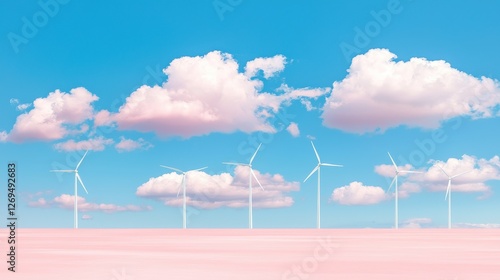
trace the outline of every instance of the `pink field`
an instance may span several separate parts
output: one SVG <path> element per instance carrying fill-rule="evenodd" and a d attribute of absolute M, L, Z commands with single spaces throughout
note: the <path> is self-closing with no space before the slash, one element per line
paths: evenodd
<path fill-rule="evenodd" d="M 205 279 L 233 279 L 237 280 L 286 279 L 434 279 L 452 280 L 465 279 L 484 280 L 491 279 L 500 280 L 500 230 L 496 229 L 334 229 L 256 229 L 252 230 L 232 229 L 80 229 L 20 229 L 17 233 L 18 247 L 16 273 L 9 272 L 4 261 L 0 274 L 0 279 L 63 279 L 67 280 L 84 279 L 96 280 Z M 2 228 L 0 250 L 7 261 L 7 231 Z"/>

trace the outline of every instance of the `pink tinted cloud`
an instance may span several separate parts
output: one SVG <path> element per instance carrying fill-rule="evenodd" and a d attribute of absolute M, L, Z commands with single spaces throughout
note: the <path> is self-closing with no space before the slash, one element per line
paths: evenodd
<path fill-rule="evenodd" d="M 95 203 L 87 202 L 85 198 L 78 196 L 78 210 L 84 212 L 97 211 L 107 213 L 121 212 L 130 211 L 134 212 L 143 211 L 148 211 L 153 209 L 149 206 L 143 206 L 131 205 L 121 206 L 113 204 Z M 28 205 L 32 207 L 41 207 L 45 208 L 52 207 L 57 207 L 66 209 L 71 210 L 74 208 L 74 195 L 63 194 L 50 200 L 46 200 L 45 198 L 40 198 L 36 201 L 28 202 Z"/>
<path fill-rule="evenodd" d="M 300 136 L 300 131 L 298 126 L 297 123 L 293 122 L 291 122 L 289 126 L 288 126 L 286 130 L 294 137 L 296 137 Z"/>
<path fill-rule="evenodd" d="M 450 158 L 445 161 L 435 160 L 430 161 L 433 165 L 426 170 L 418 170 L 424 172 L 420 174 L 406 174 L 408 177 L 400 181 L 399 188 L 399 193 L 400 197 L 407 197 L 412 193 L 417 193 L 425 190 L 433 192 L 442 192 L 446 191 L 448 183 L 448 178 L 438 166 L 441 166 L 450 177 L 462 173 L 469 172 L 452 179 L 452 191 L 463 192 L 478 192 L 482 193 L 480 199 L 488 198 L 492 192 L 491 188 L 486 184 L 487 181 L 494 180 L 500 180 L 500 156 L 495 156 L 490 159 L 477 158 L 469 155 L 464 155 L 460 158 Z M 384 177 L 394 177 L 394 167 L 390 165 L 379 165 L 375 167 L 375 172 Z M 398 167 L 402 170 L 411 168 L 410 164 L 403 167 Z"/>
<path fill-rule="evenodd" d="M 355 181 L 350 183 L 349 185 L 338 188 L 335 189 L 332 193 L 330 200 L 340 204 L 347 205 L 365 205 L 376 204 L 381 202 L 390 198 L 385 192 L 382 188 L 375 186 L 367 186 L 363 185 L 363 183 Z"/>
<path fill-rule="evenodd" d="M 375 172 L 380 175 L 384 177 L 388 177 L 392 178 L 396 175 L 396 171 L 394 165 L 390 164 L 381 164 L 383 165 L 379 165 L 375 166 Z M 409 165 L 411 164 L 405 164 L 407 165 L 397 167 L 399 171 L 403 171 L 414 170 L 413 166 Z M 399 174 L 399 176 L 406 176 L 409 174 L 404 172 Z"/>
<path fill-rule="evenodd" d="M 168 77 L 167 81 L 160 86 L 141 86 L 128 97 L 117 113 L 102 111 L 96 115 L 95 125 L 111 125 L 116 123 L 119 130 L 134 130 L 142 132 L 153 132 L 162 137 L 180 136 L 186 138 L 217 132 L 228 133 L 239 131 L 248 133 L 258 131 L 273 133 L 277 130 L 269 123 L 269 119 L 277 112 L 282 104 L 294 99 L 305 98 L 327 93 L 326 89 L 289 89 L 280 95 L 261 92 L 263 82 L 255 78 L 253 79 L 240 72 L 238 64 L 230 54 L 213 51 L 203 56 L 189 57 L 183 57 L 173 60 L 164 72 Z M 276 72 L 280 67 L 263 66 L 260 62 L 249 68 L 267 70 L 267 75 Z"/>
<path fill-rule="evenodd" d="M 402 125 L 432 129 L 439 127 L 442 121 L 459 116 L 470 116 L 474 118 L 485 118 L 495 116 L 495 107 L 500 104 L 500 86 L 498 81 L 486 77 L 476 78 L 454 68 L 448 63 L 442 60 L 430 61 L 424 58 L 412 58 L 408 61 L 395 61 L 396 55 L 385 49 L 372 49 L 365 54 L 359 55 L 354 58 L 348 71 L 348 75 L 340 82 L 334 82 L 332 91 L 323 108 L 322 120 L 325 126 L 355 133 L 382 131 Z"/>
<path fill-rule="evenodd" d="M 115 145 L 115 149 L 116 148 L 118 152 L 128 152 L 139 149 L 144 149 L 146 150 L 154 146 L 143 139 L 141 138 L 140 138 L 136 141 L 137 140 L 127 139 L 123 137 L 122 136 L 120 142 Z"/>
<path fill-rule="evenodd" d="M 33 107 L 29 112 L 19 115 L 12 129 L 8 135 L 6 140 L 18 143 L 33 140 L 37 140 L 48 141 L 61 139 L 73 131 L 68 130 L 67 126 L 80 124 L 86 120 L 91 119 L 93 115 L 93 108 L 91 104 L 99 98 L 84 88 L 81 87 L 70 90 L 70 93 L 65 93 L 58 90 L 51 93 L 47 97 L 36 99 L 33 103 Z"/>
<path fill-rule="evenodd" d="M 69 140 L 64 142 L 55 144 L 54 147 L 56 150 L 63 151 L 74 151 L 83 150 L 104 151 L 105 147 L 114 143 L 113 139 L 109 139 L 102 137 L 97 137 L 86 140 L 79 141 L 77 142 L 73 140 Z"/>
<path fill-rule="evenodd" d="M 47 208 L 51 206 L 49 205 L 48 201 L 44 198 L 39 198 L 35 201 L 30 201 L 28 202 L 28 206 L 33 207 L 43 208 Z"/>
<path fill-rule="evenodd" d="M 402 227 L 405 228 L 420 228 L 428 226 L 431 224 L 432 224 L 432 219 L 428 218 L 413 218 L 411 219 L 406 220 L 402 223 Z"/>
<path fill-rule="evenodd" d="M 235 208 L 248 206 L 248 181 L 249 171 L 248 167 L 236 166 L 234 176 L 228 173 L 223 173 L 215 175 L 210 175 L 204 172 L 198 171 L 194 171 L 187 174 L 186 181 L 186 193 L 188 205 L 200 208 L 208 208 L 231 207 Z M 253 206 L 257 208 L 268 208 L 289 207 L 294 203 L 293 198 L 287 195 L 288 192 L 299 190 L 299 182 L 287 182 L 281 174 L 264 174 L 255 169 L 254 172 L 264 188 L 264 191 L 260 188 L 255 180 L 253 180 Z M 137 196 L 159 200 L 170 206 L 182 206 L 182 195 L 176 197 L 181 183 L 182 175 L 171 172 L 152 179 L 138 187 L 136 194 Z"/>

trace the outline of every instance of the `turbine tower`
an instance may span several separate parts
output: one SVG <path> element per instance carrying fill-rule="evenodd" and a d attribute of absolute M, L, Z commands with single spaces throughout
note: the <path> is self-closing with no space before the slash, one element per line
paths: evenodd
<path fill-rule="evenodd" d="M 50 172 L 52 172 L 75 173 L 74 186 L 74 228 L 77 229 L 78 227 L 78 204 L 77 197 L 78 199 L 77 188 L 77 181 L 79 181 L 81 185 L 87 194 L 88 194 L 88 192 L 83 183 L 83 182 L 80 177 L 78 171 L 78 169 L 85 157 L 88 152 L 88 150 L 87 150 L 79 162 L 74 170 L 50 170 Z"/>
<path fill-rule="evenodd" d="M 198 171 L 208 168 L 206 167 L 187 171 L 183 171 L 179 169 L 167 166 L 161 165 L 160 164 L 161 167 L 169 169 L 178 172 L 182 174 L 182 178 L 181 185 L 179 185 L 177 196 L 178 198 L 181 187 L 182 185 L 183 193 L 183 229 L 186 229 L 186 177 L 187 173 L 194 171 Z"/>
<path fill-rule="evenodd" d="M 319 230 L 320 226 L 320 167 L 323 166 L 339 167 L 343 167 L 343 165 L 332 164 L 328 163 L 322 163 L 315 147 L 312 141 L 311 142 L 312 146 L 318 161 L 318 163 L 316 166 L 306 178 L 304 181 L 305 182 L 311 177 L 313 173 L 317 171 L 318 176 L 317 187 L 317 227 Z"/>
<path fill-rule="evenodd" d="M 466 171 L 453 176 L 448 175 L 445 171 L 441 166 L 437 165 L 441 170 L 448 178 L 448 184 L 445 197 L 445 201 L 447 198 L 448 202 L 448 228 L 451 229 L 451 183 L 452 179 L 462 175 L 470 172 L 474 170 L 472 170 Z"/>
<path fill-rule="evenodd" d="M 387 192 L 391 189 L 393 184 L 395 183 L 395 229 L 398 229 L 398 177 L 399 173 L 421 173 L 423 172 L 404 170 L 399 170 L 392 157 L 390 153 L 388 151 L 388 154 L 395 168 L 395 176 L 390 185 L 387 191 Z"/>
<path fill-rule="evenodd" d="M 239 166 L 246 166 L 248 167 L 250 171 L 249 178 L 249 228 L 252 229 L 253 227 L 253 217 L 252 213 L 253 209 L 252 203 L 253 201 L 252 192 L 252 177 L 255 178 L 255 179 L 263 191 L 264 189 L 259 181 L 256 176 L 252 168 L 252 163 L 254 159 L 262 144 L 261 142 L 256 150 L 250 160 L 248 164 L 243 163 L 223 162 L 223 164 Z"/>

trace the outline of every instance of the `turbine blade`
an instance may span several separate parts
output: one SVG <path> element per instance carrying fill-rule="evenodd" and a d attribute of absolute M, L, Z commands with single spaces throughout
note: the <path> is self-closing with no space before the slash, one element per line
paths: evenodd
<path fill-rule="evenodd" d="M 78 180 L 87 194 L 88 194 L 88 192 L 85 186 L 78 173 L 75 174 Z"/>
<path fill-rule="evenodd" d="M 189 172 L 196 171 L 200 171 L 205 169 L 209 167 L 203 167 L 201 168 L 200 168 L 192 170 L 187 171 L 186 173 Z"/>
<path fill-rule="evenodd" d="M 178 190 L 177 197 L 179 196 L 182 185 L 183 186 L 185 178 L 185 174 L 182 175 L 182 180 L 180 186 L 179 184 Z"/>
<path fill-rule="evenodd" d="M 403 170 L 400 170 L 399 173 L 424 173 L 420 171 Z"/>
<path fill-rule="evenodd" d="M 387 190 L 388 193 L 391 189 L 396 179 L 397 175 L 393 178 L 393 179 L 388 189 Z"/>
<path fill-rule="evenodd" d="M 249 166 L 248 164 L 244 163 L 240 163 L 226 162 L 222 162 L 222 163 L 227 165 L 231 165 L 240 166 L 238 165 L 245 166 Z"/>
<path fill-rule="evenodd" d="M 306 178 L 304 181 L 305 183 L 308 179 L 308 178 L 312 176 L 314 172 L 315 173 L 317 171 L 320 165 L 318 164 L 311 172 Z"/>
<path fill-rule="evenodd" d="M 262 144 L 261 142 L 258 147 L 254 153 L 250 160 L 249 165 L 251 165 L 254 159 Z"/>
<path fill-rule="evenodd" d="M 51 170 L 48 172 L 62 172 L 71 173 L 76 171 L 74 170 Z"/>
<path fill-rule="evenodd" d="M 253 176 L 261 188 L 263 191 L 264 189 L 262 186 L 260 182 L 256 176 L 252 168 L 250 168 L 250 170 Z"/>
<path fill-rule="evenodd" d="M 324 166 L 339 167 L 343 167 L 343 165 L 332 164 L 326 163 L 322 163 L 319 165 Z"/>
<path fill-rule="evenodd" d="M 75 170 L 78 170 L 79 167 L 83 161 L 88 152 L 88 151 L 87 149 L 84 155 L 79 162 L 76 167 Z"/>
<path fill-rule="evenodd" d="M 398 171 L 399 171 L 397 166 L 390 153 L 388 151 L 388 154 L 397 172 Z"/>
<path fill-rule="evenodd" d="M 447 177 L 450 177 L 441 166 L 437 165 L 441 170 Z"/>
<path fill-rule="evenodd" d="M 318 160 L 318 163 L 322 162 L 320 160 L 319 154 L 317 152 L 317 150 L 316 150 L 314 145 L 312 141 L 311 142 L 312 146 L 316 156 Z"/>
<path fill-rule="evenodd" d="M 452 178 L 454 178 L 462 175 L 473 171 L 475 170 L 473 169 L 465 172 L 463 172 L 458 174 L 451 177 Z"/>
<path fill-rule="evenodd" d="M 451 179 L 449 179 L 448 182 L 448 186 L 446 191 L 445 200 L 447 200 L 450 192 L 451 190 Z"/>
<path fill-rule="evenodd" d="M 169 169 L 177 172 L 184 173 L 183 171 L 176 168 L 173 168 L 168 166 L 160 165 L 161 167 Z"/>

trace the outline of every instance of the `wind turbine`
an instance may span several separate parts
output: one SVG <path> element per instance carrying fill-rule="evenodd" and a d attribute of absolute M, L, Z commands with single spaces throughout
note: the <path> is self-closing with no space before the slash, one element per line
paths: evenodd
<path fill-rule="evenodd" d="M 179 169 L 167 166 L 161 165 L 160 164 L 161 167 L 169 169 L 178 172 L 182 174 L 182 180 L 181 184 L 178 189 L 177 197 L 179 196 L 181 185 L 183 189 L 183 229 L 186 229 L 186 174 L 193 171 L 198 171 L 208 168 L 206 167 L 187 171 L 183 171 Z"/>
<path fill-rule="evenodd" d="M 318 161 L 318 163 L 316 166 L 306 178 L 304 181 L 305 182 L 311 177 L 313 173 L 317 171 L 318 176 L 317 189 L 317 227 L 319 230 L 320 226 L 320 167 L 323 166 L 339 167 L 343 167 L 343 165 L 339 165 L 327 163 L 322 163 L 315 147 L 312 141 L 311 142 L 312 146 Z"/>
<path fill-rule="evenodd" d="M 451 229 L 451 181 L 452 179 L 462 175 L 470 172 L 474 170 L 472 170 L 466 171 L 453 176 L 448 175 L 445 171 L 441 166 L 437 165 L 441 170 L 448 178 L 448 184 L 445 197 L 445 200 L 448 199 L 448 228 Z"/>
<path fill-rule="evenodd" d="M 252 193 L 252 176 L 253 176 L 263 191 L 264 189 L 259 181 L 256 176 L 252 168 L 252 163 L 254 159 L 262 144 L 261 142 L 256 150 L 250 160 L 248 164 L 243 163 L 223 162 L 223 164 L 241 166 L 246 166 L 248 167 L 250 171 L 249 178 L 249 228 L 252 229 L 253 227 L 252 206 L 252 200 L 253 202 Z"/>
<path fill-rule="evenodd" d="M 392 157 L 390 153 L 388 151 L 388 154 L 395 168 L 396 173 L 394 178 L 391 183 L 387 191 L 389 191 L 394 183 L 395 181 L 395 228 L 398 229 L 398 177 L 399 173 L 422 173 L 422 172 L 406 170 L 399 170 Z"/>
<path fill-rule="evenodd" d="M 75 173 L 74 192 L 74 229 L 78 228 L 78 204 L 77 200 L 78 196 L 77 191 L 77 180 L 78 180 L 85 191 L 88 195 L 88 192 L 83 183 L 79 175 L 78 170 L 78 169 L 85 157 L 88 152 L 88 150 L 87 150 L 79 162 L 74 170 L 50 170 L 50 172 L 52 172 Z"/>

